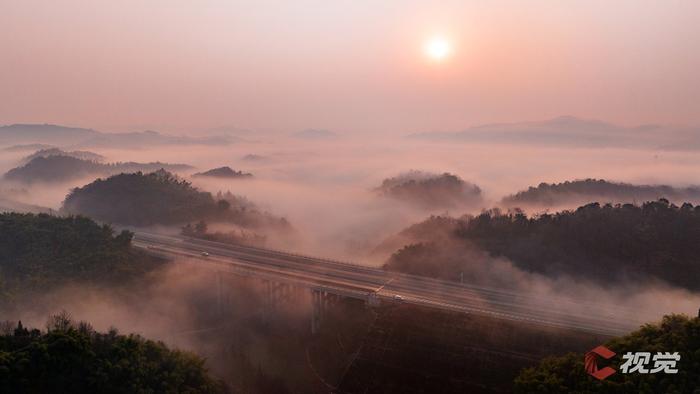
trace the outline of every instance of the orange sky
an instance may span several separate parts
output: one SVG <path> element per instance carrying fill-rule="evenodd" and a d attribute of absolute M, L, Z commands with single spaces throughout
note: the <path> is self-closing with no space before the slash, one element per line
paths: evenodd
<path fill-rule="evenodd" d="M 532 1 L 455 2 L 412 1 L 164 1 L 57 1 L 3 0 L 0 10 L 0 125 L 19 122 L 56 123 L 119 131 L 149 128 L 180 132 L 232 125 L 245 128 L 290 131 L 313 127 L 345 132 L 402 133 L 459 129 L 485 122 L 532 120 L 567 114 L 604 119 L 624 124 L 657 123 L 700 124 L 700 23 L 700 1 L 657 1 Z M 424 41 L 437 33 L 447 38 L 454 47 L 450 58 L 436 64 L 423 55 Z"/>

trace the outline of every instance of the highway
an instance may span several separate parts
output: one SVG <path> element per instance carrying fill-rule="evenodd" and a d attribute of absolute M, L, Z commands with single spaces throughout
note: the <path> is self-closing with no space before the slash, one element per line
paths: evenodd
<path fill-rule="evenodd" d="M 170 236 L 136 230 L 133 244 L 155 254 L 193 259 L 207 266 L 238 275 L 251 276 L 294 285 L 367 301 L 371 298 L 385 302 L 400 302 L 509 320 L 608 335 L 618 335 L 628 333 L 646 322 L 657 320 L 661 316 L 645 316 L 643 311 L 628 310 L 610 305 L 600 305 L 590 302 L 539 295 L 528 294 L 507 289 L 478 286 L 411 275 L 400 274 L 358 264 L 300 255 L 282 251 L 214 242 L 181 236 Z"/>

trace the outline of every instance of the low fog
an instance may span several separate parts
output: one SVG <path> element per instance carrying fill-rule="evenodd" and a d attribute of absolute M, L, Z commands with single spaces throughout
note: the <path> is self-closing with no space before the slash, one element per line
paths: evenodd
<path fill-rule="evenodd" d="M 227 191 L 246 198 L 262 210 L 287 219 L 298 235 L 293 238 L 278 238 L 268 233 L 266 246 L 379 267 L 392 253 L 413 240 L 396 238 L 396 233 L 432 215 L 462 216 L 500 205 L 501 198 L 540 183 L 592 178 L 637 184 L 700 185 L 700 155 L 687 151 L 611 148 L 574 148 L 527 145 L 426 141 L 397 137 L 354 138 L 341 134 L 319 139 L 251 133 L 245 141 L 223 145 L 179 145 L 133 149 L 89 149 L 111 161 L 182 163 L 193 166 L 191 171 L 177 174 L 198 188 L 214 194 Z M 244 324 L 221 327 L 210 324 L 216 314 L 217 295 L 211 271 L 186 263 L 168 266 L 131 285 L 111 288 L 64 287 L 2 314 L 4 318 L 42 327 L 48 314 L 64 310 L 102 330 L 113 326 L 124 332 L 134 332 L 209 356 L 209 366 L 218 373 L 226 374 L 226 360 L 220 352 L 232 343 L 216 335 L 198 335 L 202 329 L 248 336 L 245 340 L 255 344 L 254 330 Z M 467 284 L 493 286 L 531 295 L 532 306 L 564 308 L 572 312 L 589 313 L 592 307 L 599 313 L 639 322 L 654 321 L 671 312 L 695 314 L 700 303 L 700 295 L 659 282 L 624 281 L 605 286 L 565 276 L 554 278 L 523 271 L 504 258 L 492 258 L 479 250 L 459 246 L 449 249 L 450 258 L 468 259 L 471 265 L 464 274 Z M 453 210 L 420 206 L 378 195 L 375 191 L 385 180 L 411 171 L 433 174 L 450 173 L 481 189 L 481 198 Z M 94 182 L 94 176 L 73 181 L 26 184 L 0 180 L 0 208 L 37 211 L 58 210 L 70 189 Z M 232 317 L 242 322 L 259 313 L 260 296 L 253 285 L 237 284 Z M 254 175 L 250 178 L 230 179 L 191 176 L 196 173 L 224 166 Z M 34 151 L 1 151 L 0 171 L 4 172 L 22 164 L 22 159 Z M 309 301 L 302 298 L 284 319 L 301 319 L 308 313 Z M 270 363 L 272 358 L 263 347 L 246 351 L 258 358 L 253 363 Z M 163 233 L 178 233 L 178 226 L 151 228 Z M 212 230 L 229 229 L 222 225 L 212 224 Z"/>
<path fill-rule="evenodd" d="M 700 157 L 692 152 L 680 151 L 610 148 L 594 149 L 475 143 L 427 142 L 404 138 L 354 138 L 340 134 L 332 139 L 309 139 L 262 134 L 249 137 L 249 141 L 220 146 L 198 145 L 176 145 L 156 148 L 124 149 L 91 149 L 105 157 L 106 162 L 120 161 L 182 163 L 194 166 L 192 171 L 178 175 L 193 182 L 196 187 L 213 193 L 228 191 L 247 198 L 265 210 L 288 219 L 304 241 L 293 245 L 272 245 L 314 254 L 376 264 L 381 262 L 368 260 L 366 253 L 388 236 L 432 214 L 448 214 L 455 216 L 497 206 L 503 197 L 540 183 L 592 178 L 637 184 L 662 184 L 684 186 L 700 184 Z M 398 176 L 412 170 L 438 174 L 449 172 L 482 189 L 483 201 L 454 209 L 417 207 L 404 202 L 379 197 L 373 192 L 385 179 Z M 70 189 L 94 181 L 93 177 L 68 182 L 23 184 L 1 180 L 0 195 L 5 199 L 57 210 Z M 252 173 L 253 179 L 189 178 L 192 174 L 221 166 Z M 16 166 L 33 151 L 17 152 L 3 151 L 0 157 L 0 169 L 3 173 Z"/>
<path fill-rule="evenodd" d="M 105 287 L 67 285 L 59 289 L 18 300 L 11 310 L 2 312 L 3 320 L 20 321 L 29 326 L 44 327 L 49 315 L 67 311 L 73 319 L 90 322 L 95 329 L 105 331 L 114 327 L 123 333 L 134 333 L 203 355 L 207 360 L 207 366 L 216 374 L 237 383 L 244 377 L 236 355 L 245 355 L 246 362 L 269 373 L 305 387 L 300 381 L 317 379 L 309 370 L 314 366 L 308 355 L 311 346 L 309 326 L 311 303 L 308 291 L 298 290 L 297 295 L 282 301 L 283 305 L 272 314 L 266 314 L 263 282 L 225 274 L 217 274 L 217 268 L 194 260 L 179 259 L 132 283 Z M 663 315 L 673 312 L 692 314 L 700 303 L 700 294 L 695 294 L 659 283 L 621 283 L 606 287 L 567 277 L 553 279 L 521 271 L 505 260 L 491 258 L 475 250 L 462 250 L 459 258 L 469 257 L 473 263 L 464 278 L 473 284 L 502 287 L 527 294 L 531 306 L 539 309 L 564 311 L 573 314 L 608 318 L 612 321 L 640 324 L 659 320 Z M 353 330 L 364 331 L 366 322 L 350 320 L 342 324 Z M 315 357 L 329 357 L 343 369 L 345 355 L 330 354 Z M 221 279 L 222 287 L 216 285 Z"/>

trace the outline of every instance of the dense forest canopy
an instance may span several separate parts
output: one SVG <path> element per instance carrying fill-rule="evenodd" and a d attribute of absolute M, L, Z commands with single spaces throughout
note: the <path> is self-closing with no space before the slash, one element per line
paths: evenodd
<path fill-rule="evenodd" d="M 613 367 L 619 370 L 620 357 L 627 352 L 649 352 L 653 354 L 657 352 L 679 352 L 681 357 L 676 366 L 679 372 L 675 374 L 647 374 L 633 373 L 623 374 L 618 372 L 602 381 L 593 378 L 586 373 L 584 367 L 584 353 L 571 353 L 564 356 L 544 359 L 537 367 L 525 369 L 515 381 L 515 392 L 520 393 L 554 394 L 563 393 L 662 393 L 695 393 L 700 385 L 700 318 L 690 318 L 678 315 L 665 316 L 661 324 L 649 324 L 630 334 L 607 342 L 605 346 L 617 354 L 612 361 Z"/>
<path fill-rule="evenodd" d="M 148 171 L 154 171 L 162 168 L 171 171 L 185 171 L 191 169 L 190 165 L 180 164 L 172 164 L 156 162 L 148 163 L 125 162 L 107 163 L 100 163 L 91 159 L 84 159 L 66 155 L 50 154 L 45 156 L 41 155 L 33 158 L 25 165 L 11 169 L 4 175 L 6 179 L 28 183 L 37 182 L 57 182 L 83 178 L 89 176 L 106 176 L 125 172 Z"/>
<path fill-rule="evenodd" d="M 553 276 L 564 274 L 593 280 L 608 285 L 617 280 L 657 278 L 674 285 L 696 290 L 700 288 L 700 260 L 700 208 L 687 203 L 677 207 L 664 199 L 639 205 L 630 204 L 618 205 L 591 203 L 575 210 L 529 217 L 518 210 L 503 213 L 497 209 L 486 211 L 475 217 L 467 216 L 454 221 L 442 221 L 445 226 L 451 226 L 452 243 L 433 239 L 428 231 L 417 238 L 415 243 L 396 252 L 384 265 L 387 269 L 452 279 L 458 278 L 460 270 L 469 265 L 469 259 L 450 249 L 459 246 L 473 246 L 492 255 L 507 258 L 521 269 Z M 431 219 L 426 226 L 442 222 Z M 443 257 L 449 253 L 449 260 Z"/>
<path fill-rule="evenodd" d="M 109 225 L 99 225 L 90 219 L 78 216 L 58 217 L 45 214 L 2 213 L 0 219 L 0 299 L 7 299 L 22 291 L 45 290 L 54 286 L 74 281 L 89 282 L 100 282 L 113 281 L 133 277 L 157 266 L 158 261 L 131 248 L 132 233 L 124 230 L 117 235 Z"/>
<path fill-rule="evenodd" d="M 83 187 L 73 189 L 64 201 L 63 208 L 66 212 L 83 214 L 106 222 L 133 225 L 176 224 L 225 214 L 229 207 L 216 202 L 210 193 L 199 191 L 188 182 L 180 179 L 165 171 L 159 171 L 148 174 L 139 173 L 121 174 L 104 179 L 99 179 Z"/>
<path fill-rule="evenodd" d="M 266 226 L 273 226 L 280 229 L 291 229 L 287 221 L 257 210 L 245 199 L 237 198 L 231 194 L 221 196 L 216 200 L 211 193 L 201 191 L 185 181 L 164 170 L 160 170 L 149 174 L 137 173 L 116 175 L 105 179 L 99 179 L 83 187 L 73 189 L 64 201 L 63 210 L 67 212 L 83 214 L 105 222 L 139 226 L 145 226 L 158 224 L 169 225 L 176 225 L 204 220 L 211 222 L 226 222 L 252 228 Z"/>
<path fill-rule="evenodd" d="M 660 198 L 665 198 L 673 202 L 696 201 L 700 200 L 700 187 L 692 187 L 680 188 L 664 185 L 637 185 L 612 182 L 601 179 L 586 179 L 556 183 L 541 183 L 536 187 L 530 187 L 526 190 L 503 198 L 503 204 L 508 207 L 520 206 L 551 207 L 574 204 L 579 205 L 594 201 L 605 203 L 632 203 L 656 200 Z"/>
<path fill-rule="evenodd" d="M 74 323 L 66 313 L 50 317 L 47 331 L 24 328 L 21 322 L 14 324 L 5 322 L 0 333 L 0 392 L 7 393 L 209 393 L 226 393 L 224 384 L 210 377 L 204 365 L 204 360 L 193 353 L 169 349 L 165 344 L 145 339 L 137 335 L 121 335 L 114 329 L 105 333 L 97 332 L 86 322 Z"/>
<path fill-rule="evenodd" d="M 464 181 L 459 177 L 450 173 L 434 174 L 418 171 L 411 171 L 404 174 L 384 180 L 376 190 L 380 195 L 408 202 L 421 207 L 431 209 L 436 208 L 440 209 L 461 207 L 476 204 L 482 201 L 481 189 L 477 186 Z"/>

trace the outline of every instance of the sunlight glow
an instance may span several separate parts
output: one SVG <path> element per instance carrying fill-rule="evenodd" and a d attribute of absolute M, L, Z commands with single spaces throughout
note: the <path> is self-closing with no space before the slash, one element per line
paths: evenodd
<path fill-rule="evenodd" d="M 441 61 L 447 58 L 452 52 L 452 46 L 449 41 L 441 37 L 436 36 L 430 39 L 425 43 L 424 48 L 425 55 L 432 60 L 437 61 Z"/>

